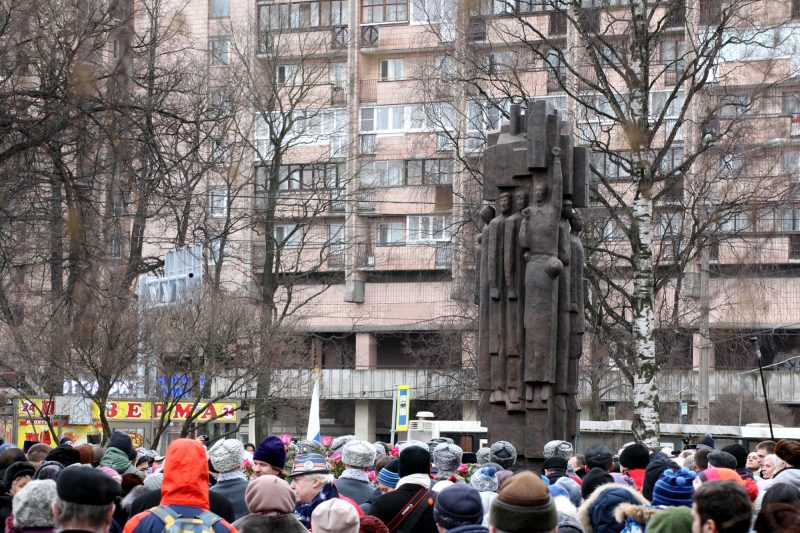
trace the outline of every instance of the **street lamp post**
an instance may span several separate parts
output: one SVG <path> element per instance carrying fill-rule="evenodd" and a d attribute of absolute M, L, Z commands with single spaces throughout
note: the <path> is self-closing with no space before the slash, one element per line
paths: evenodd
<path fill-rule="evenodd" d="M 774 436 L 773 427 L 771 419 L 771 415 L 767 395 L 767 391 L 763 373 L 762 356 L 760 349 L 757 342 L 757 337 L 751 337 L 750 339 L 753 344 L 759 368 L 759 371 L 761 379 L 765 405 L 768 421 L 771 439 L 774 441 Z"/>

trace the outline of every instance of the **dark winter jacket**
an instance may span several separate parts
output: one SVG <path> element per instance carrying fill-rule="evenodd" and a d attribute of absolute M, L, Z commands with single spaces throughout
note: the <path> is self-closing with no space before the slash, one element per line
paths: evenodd
<path fill-rule="evenodd" d="M 5 533 L 5 528 L 6 518 L 11 515 L 12 511 L 12 497 L 8 494 L 0 495 L 0 529 L 1 527 L 0 533 Z"/>
<path fill-rule="evenodd" d="M 314 510 L 318 506 L 325 501 L 334 498 L 338 498 L 338 491 L 333 483 L 328 483 L 323 488 L 313 499 L 309 504 L 297 503 L 295 509 L 294 514 L 303 526 L 310 529 L 311 517 Z"/>
<path fill-rule="evenodd" d="M 579 509 L 577 517 L 586 533 L 618 533 L 623 530 L 624 524 L 617 521 L 615 513 L 618 506 L 625 503 L 630 503 L 640 505 L 647 505 L 647 501 L 640 493 L 626 486 L 615 483 L 599 486 Z"/>
<path fill-rule="evenodd" d="M 403 484 L 393 491 L 382 495 L 374 500 L 369 510 L 369 514 L 380 519 L 385 523 L 389 523 L 400 512 L 419 490 L 428 488 L 415 484 Z M 439 533 L 433 517 L 433 503 L 436 499 L 431 492 L 431 496 L 427 502 L 427 508 L 421 516 L 412 530 L 412 533 Z"/>
<path fill-rule="evenodd" d="M 229 522 L 235 521 L 233 506 L 228 499 L 221 495 L 209 492 L 210 507 L 210 511 Z M 160 505 L 162 495 L 160 490 L 152 490 L 144 494 L 132 502 L 130 512 L 131 517 L 153 507 Z"/>
<path fill-rule="evenodd" d="M 375 489 L 367 482 L 354 479 L 344 478 L 340 478 L 334 482 L 335 485 L 339 494 L 347 497 L 353 500 L 360 505 L 369 501 L 374 497 Z"/>
<path fill-rule="evenodd" d="M 249 514 L 237 520 L 233 525 L 239 533 L 261 533 L 265 532 L 276 533 L 308 533 L 308 531 L 293 514 L 279 514 L 273 515 Z"/>
<path fill-rule="evenodd" d="M 488 533 L 488 528 L 479 524 L 469 524 L 460 526 L 447 530 L 448 532 L 457 533 Z"/>
<path fill-rule="evenodd" d="M 248 510 L 245 501 L 245 491 L 248 485 L 248 480 L 239 478 L 220 481 L 215 485 L 209 489 L 211 494 L 216 494 L 224 496 L 233 506 L 235 519 L 239 519 L 248 514 Z"/>
<path fill-rule="evenodd" d="M 166 506 L 183 517 L 194 518 L 209 509 L 209 475 L 205 448 L 198 442 L 191 439 L 178 439 L 171 444 L 168 450 L 167 459 L 168 466 L 165 471 L 161 491 L 161 505 Z M 145 511 L 132 517 L 125 526 L 124 533 L 161 533 L 164 529 L 164 522 L 150 511 Z M 215 533 L 231 533 L 236 531 L 225 519 L 220 519 L 213 527 Z"/>

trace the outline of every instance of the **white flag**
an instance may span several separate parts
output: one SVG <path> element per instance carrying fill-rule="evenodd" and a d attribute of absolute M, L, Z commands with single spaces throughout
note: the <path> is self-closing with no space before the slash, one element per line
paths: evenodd
<path fill-rule="evenodd" d="M 312 440 L 317 442 L 321 442 L 321 436 L 319 412 L 320 393 L 319 390 L 319 375 L 316 373 L 310 409 L 306 440 Z"/>

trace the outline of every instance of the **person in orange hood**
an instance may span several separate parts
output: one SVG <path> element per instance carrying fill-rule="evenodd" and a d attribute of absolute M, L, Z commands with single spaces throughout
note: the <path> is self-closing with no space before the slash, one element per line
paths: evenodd
<path fill-rule="evenodd" d="M 168 448 L 164 465 L 164 474 L 161 492 L 161 505 L 135 515 L 125 524 L 124 533 L 160 533 L 176 522 L 180 524 L 185 522 L 204 525 L 213 529 L 214 533 L 236 533 L 236 529 L 229 523 L 217 515 L 209 511 L 209 476 L 208 463 L 205 448 L 197 440 L 182 438 L 172 442 Z"/>

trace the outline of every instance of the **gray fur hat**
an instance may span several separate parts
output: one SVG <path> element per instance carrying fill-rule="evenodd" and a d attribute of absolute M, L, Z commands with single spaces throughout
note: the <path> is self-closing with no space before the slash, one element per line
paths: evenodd
<path fill-rule="evenodd" d="M 319 442 L 311 440 L 299 440 L 296 445 L 297 451 L 296 453 L 300 455 L 305 455 L 310 453 L 314 453 L 324 455 L 325 453 L 324 447 Z"/>
<path fill-rule="evenodd" d="M 237 439 L 225 439 L 219 441 L 212 446 L 208 453 L 209 458 L 213 467 L 217 472 L 222 473 L 232 472 L 241 466 L 244 458 L 244 448 L 242 442 Z"/>
<path fill-rule="evenodd" d="M 344 445 L 341 451 L 342 458 L 342 462 L 347 466 L 370 468 L 374 466 L 376 455 L 375 447 L 370 443 L 359 440 L 351 440 Z"/>
<path fill-rule="evenodd" d="M 341 449 L 349 442 L 355 440 L 361 440 L 354 435 L 344 435 L 346 436 L 341 436 L 334 439 L 333 440 L 330 446 L 330 451 L 333 452 L 339 451 L 341 454 Z"/>
<path fill-rule="evenodd" d="M 491 459 L 491 449 L 488 447 L 482 447 L 477 450 L 476 455 L 476 460 L 477 464 L 482 465 L 488 463 Z"/>
<path fill-rule="evenodd" d="M 447 443 L 451 444 L 454 443 L 453 439 L 445 437 L 440 437 L 432 439 L 428 442 L 429 451 L 432 455 L 437 446 L 442 443 Z"/>
<path fill-rule="evenodd" d="M 55 524 L 52 512 L 51 503 L 57 499 L 56 481 L 50 480 L 32 480 L 15 495 L 12 501 L 13 519 L 13 525 L 20 529 L 48 529 L 53 528 Z"/>
<path fill-rule="evenodd" d="M 514 446 L 510 442 L 504 441 L 498 441 L 490 446 L 491 456 L 491 462 L 494 462 L 507 469 L 514 465 L 517 457 L 517 452 Z"/>
<path fill-rule="evenodd" d="M 463 452 L 462 448 L 455 444 L 442 442 L 435 447 L 432 458 L 433 463 L 439 472 L 455 472 L 461 464 Z"/>
<path fill-rule="evenodd" d="M 144 481 L 144 487 L 148 490 L 160 490 L 163 483 L 163 472 L 159 472 L 147 475 Z"/>
<path fill-rule="evenodd" d="M 574 450 L 572 444 L 566 441 L 560 440 L 553 440 L 546 443 L 544 447 L 544 458 L 561 457 L 567 460 L 574 454 Z"/>
<path fill-rule="evenodd" d="M 493 467 L 483 467 L 473 473 L 470 479 L 469 484 L 481 492 L 496 492 L 499 485 L 496 475 L 496 469 Z"/>
<path fill-rule="evenodd" d="M 376 442 L 372 444 L 375 449 L 376 453 L 376 460 L 381 457 L 387 456 L 387 452 L 386 447 L 383 442 L 379 441 L 376 441 Z"/>
<path fill-rule="evenodd" d="M 36 472 L 34 475 L 34 480 L 55 480 L 64 468 L 64 465 L 56 461 L 45 461 Z"/>

